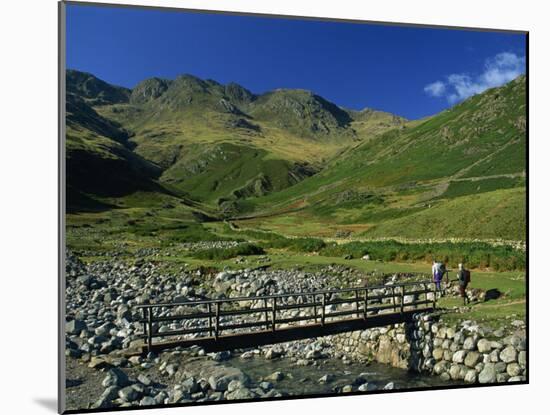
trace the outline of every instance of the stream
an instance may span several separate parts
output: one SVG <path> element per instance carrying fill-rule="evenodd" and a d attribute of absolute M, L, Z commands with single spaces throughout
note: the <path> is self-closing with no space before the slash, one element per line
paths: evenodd
<path fill-rule="evenodd" d="M 339 392 L 344 385 L 354 385 L 353 391 L 356 391 L 361 382 L 355 382 L 359 375 L 369 383 L 374 383 L 378 389 L 382 389 L 390 382 L 394 382 L 394 389 L 421 388 L 454 385 L 460 384 L 459 382 L 445 381 L 437 376 L 421 374 L 379 363 L 372 363 L 368 364 L 360 363 L 345 364 L 341 360 L 332 358 L 317 360 L 318 365 L 298 366 L 289 359 L 283 358 L 271 360 L 256 357 L 245 360 L 237 358 L 232 358 L 222 364 L 238 368 L 249 376 L 254 382 L 258 382 L 276 372 L 281 372 L 285 375 L 281 381 L 273 382 L 276 389 L 290 395 L 302 395 L 323 394 Z M 334 379 L 326 383 L 320 383 L 318 379 L 327 374 Z"/>

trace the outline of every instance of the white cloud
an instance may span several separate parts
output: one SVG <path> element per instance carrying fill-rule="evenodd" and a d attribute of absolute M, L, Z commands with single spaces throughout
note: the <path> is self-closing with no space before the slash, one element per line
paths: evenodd
<path fill-rule="evenodd" d="M 463 100 L 473 95 L 478 94 L 490 88 L 500 86 L 514 79 L 525 71 L 525 57 L 508 52 L 504 52 L 486 60 L 483 72 L 475 77 L 464 73 L 456 74 L 452 74 L 446 77 L 446 81 L 437 81 L 425 86 L 424 90 L 428 95 L 436 97 L 441 97 L 445 96 L 449 103 L 455 103 Z"/>
<path fill-rule="evenodd" d="M 445 92 L 446 88 L 444 83 L 440 81 L 436 81 L 436 82 L 429 84 L 425 86 L 424 91 L 429 95 L 436 97 L 441 97 Z"/>

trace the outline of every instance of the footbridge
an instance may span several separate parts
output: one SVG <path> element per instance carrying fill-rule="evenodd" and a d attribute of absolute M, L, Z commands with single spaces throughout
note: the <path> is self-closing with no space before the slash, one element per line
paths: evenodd
<path fill-rule="evenodd" d="M 197 345 L 209 352 L 245 348 L 322 336 L 413 321 L 413 314 L 435 310 L 437 297 L 434 284 L 429 280 L 388 285 L 370 286 L 248 297 L 241 297 L 156 304 L 141 304 L 136 306 L 140 311 L 143 343 L 141 352 L 158 351 L 179 346 L 186 347 Z"/>

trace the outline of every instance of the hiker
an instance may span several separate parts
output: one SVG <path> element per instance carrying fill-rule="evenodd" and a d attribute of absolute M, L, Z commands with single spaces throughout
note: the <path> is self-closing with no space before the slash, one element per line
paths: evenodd
<path fill-rule="evenodd" d="M 469 299 L 466 293 L 466 289 L 468 284 L 470 281 L 470 271 L 465 268 L 461 262 L 459 265 L 458 263 L 459 270 L 457 274 L 460 295 L 463 299 L 464 304 L 469 303 Z"/>
<path fill-rule="evenodd" d="M 432 273 L 433 279 L 436 285 L 436 289 L 441 292 L 441 282 L 445 273 L 446 273 L 446 268 L 444 263 L 439 262 L 433 261 L 432 269 Z"/>

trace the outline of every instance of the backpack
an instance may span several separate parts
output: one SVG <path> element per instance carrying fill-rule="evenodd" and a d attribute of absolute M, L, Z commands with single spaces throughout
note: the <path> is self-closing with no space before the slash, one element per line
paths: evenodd
<path fill-rule="evenodd" d="M 470 283 L 471 279 L 471 275 L 469 270 L 463 270 L 464 274 L 464 281 L 466 284 Z"/>

